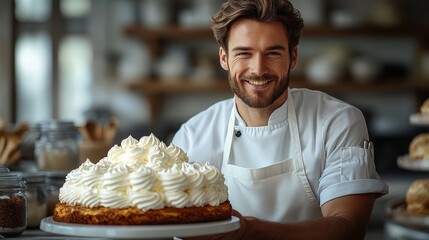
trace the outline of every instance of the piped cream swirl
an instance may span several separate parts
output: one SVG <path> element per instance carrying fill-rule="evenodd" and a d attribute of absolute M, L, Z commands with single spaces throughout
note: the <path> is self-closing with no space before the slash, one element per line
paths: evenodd
<path fill-rule="evenodd" d="M 71 205 L 82 205 L 90 208 L 100 206 L 115 208 L 137 207 L 142 210 L 159 209 L 167 207 L 183 208 L 193 206 L 217 205 L 228 200 L 228 193 L 223 176 L 218 169 L 209 164 L 189 163 L 186 153 L 180 148 L 172 144 L 167 146 L 152 134 L 143 137 L 138 140 L 130 136 L 121 141 L 121 145 L 115 145 L 107 152 L 107 156 L 103 158 L 95 164 L 88 159 L 77 168 L 73 170 L 66 176 L 66 181 L 60 190 L 59 201 Z"/>

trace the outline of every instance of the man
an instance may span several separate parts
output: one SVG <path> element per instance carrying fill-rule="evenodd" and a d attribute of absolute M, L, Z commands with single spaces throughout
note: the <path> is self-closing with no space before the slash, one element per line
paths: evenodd
<path fill-rule="evenodd" d="M 173 143 L 185 150 L 191 161 L 209 162 L 218 167 L 224 175 L 235 216 L 240 217 L 240 230 L 211 237 L 219 239 L 363 239 L 375 199 L 388 191 L 387 187 L 379 178 L 375 170 L 372 148 L 362 148 L 362 142 L 368 139 L 367 127 L 362 114 L 358 109 L 323 93 L 306 89 L 288 89 L 290 74 L 297 64 L 298 44 L 303 25 L 299 12 L 286 0 L 231 0 L 226 2 L 212 19 L 212 28 L 219 45 L 220 64 L 229 74 L 229 83 L 235 98 L 217 103 L 186 122 L 175 135 Z"/>

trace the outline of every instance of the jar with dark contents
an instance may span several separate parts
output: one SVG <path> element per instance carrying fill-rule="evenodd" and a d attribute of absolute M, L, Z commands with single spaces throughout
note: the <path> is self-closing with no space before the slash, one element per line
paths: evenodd
<path fill-rule="evenodd" d="M 39 228 L 41 220 L 46 217 L 47 207 L 48 206 L 47 199 L 47 187 L 45 179 L 45 174 L 42 172 L 28 172 L 24 173 L 21 173 L 26 182 L 26 187 L 25 194 L 27 201 L 28 208 L 27 215 L 27 228 Z"/>
<path fill-rule="evenodd" d="M 26 188 L 25 180 L 23 179 L 22 175 L 17 173 L 11 172 L 4 172 L 0 174 L 0 235 L 7 236 L 15 236 L 19 235 L 26 229 L 27 223 L 27 202 L 26 197 L 24 192 Z"/>

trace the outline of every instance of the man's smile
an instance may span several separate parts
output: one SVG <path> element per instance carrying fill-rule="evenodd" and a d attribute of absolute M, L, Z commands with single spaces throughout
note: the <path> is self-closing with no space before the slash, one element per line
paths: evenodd
<path fill-rule="evenodd" d="M 252 85 L 260 86 L 270 83 L 268 82 L 272 82 L 269 80 L 261 81 L 247 80 L 246 81 Z"/>

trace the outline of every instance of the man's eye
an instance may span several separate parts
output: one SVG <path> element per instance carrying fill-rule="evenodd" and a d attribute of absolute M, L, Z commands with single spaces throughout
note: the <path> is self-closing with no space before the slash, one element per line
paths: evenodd
<path fill-rule="evenodd" d="M 239 52 L 235 55 L 238 56 L 247 56 L 251 54 L 248 52 Z"/>
<path fill-rule="evenodd" d="M 279 52 L 269 52 L 268 55 L 271 56 L 281 56 L 281 53 Z"/>

